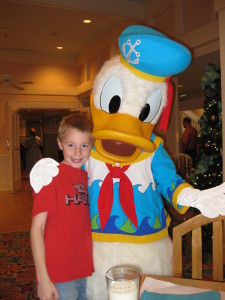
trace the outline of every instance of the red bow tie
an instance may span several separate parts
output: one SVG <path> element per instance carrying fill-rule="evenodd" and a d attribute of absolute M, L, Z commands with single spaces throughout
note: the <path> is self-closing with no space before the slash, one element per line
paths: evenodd
<path fill-rule="evenodd" d="M 138 225 L 136 213 L 134 201 L 133 190 L 131 182 L 127 176 L 124 172 L 129 168 L 129 166 L 119 167 L 114 167 L 109 164 L 105 164 L 109 170 L 109 172 L 103 182 L 100 191 L 98 202 L 98 206 L 101 229 L 103 230 L 109 218 L 112 209 L 113 201 L 113 178 L 120 178 L 119 191 L 119 195 L 120 203 L 124 212 L 134 225 L 138 229 Z"/>

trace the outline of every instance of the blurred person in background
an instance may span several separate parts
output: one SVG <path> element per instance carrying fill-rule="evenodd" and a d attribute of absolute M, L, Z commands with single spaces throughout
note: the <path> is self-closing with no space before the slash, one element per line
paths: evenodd
<path fill-rule="evenodd" d="M 183 125 L 185 129 L 182 136 L 182 152 L 188 155 L 192 158 L 192 166 L 195 167 L 197 155 L 197 147 L 198 133 L 196 129 L 191 125 L 191 121 L 189 117 L 185 117 L 183 120 Z"/>
<path fill-rule="evenodd" d="M 25 147 L 27 151 L 26 156 L 26 169 L 30 174 L 30 172 L 32 168 L 35 164 L 38 161 L 42 158 L 41 145 L 41 141 L 40 137 L 36 135 L 36 130 L 35 128 L 31 128 L 30 131 L 30 136 L 26 138 L 25 143 Z"/>

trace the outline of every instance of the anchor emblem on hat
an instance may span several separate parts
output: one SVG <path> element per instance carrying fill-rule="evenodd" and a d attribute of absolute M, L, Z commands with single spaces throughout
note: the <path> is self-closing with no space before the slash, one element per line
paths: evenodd
<path fill-rule="evenodd" d="M 132 46 L 131 41 L 129 38 L 126 43 L 123 44 L 122 49 L 124 55 L 128 63 L 134 64 L 138 64 L 139 62 L 140 53 L 135 50 L 135 48 L 136 46 L 141 44 L 141 42 L 139 38 Z M 131 58 L 132 53 L 134 53 L 136 57 L 135 58 L 133 61 Z M 127 53 L 126 52 L 126 45 L 130 46 L 129 47 L 129 49 Z"/>

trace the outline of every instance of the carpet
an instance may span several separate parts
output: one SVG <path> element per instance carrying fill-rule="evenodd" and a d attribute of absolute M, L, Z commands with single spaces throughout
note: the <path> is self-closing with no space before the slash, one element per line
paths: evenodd
<path fill-rule="evenodd" d="M 204 249 L 202 252 L 202 279 L 205 280 L 213 280 L 213 271 L 212 250 L 212 231 L 211 234 L 209 229 L 206 235 L 205 236 L 203 231 L 202 241 L 202 248 Z M 183 237 L 183 246 L 182 246 L 184 250 L 183 252 L 182 263 L 182 276 L 186 278 L 192 278 L 192 257 L 191 250 L 190 248 L 188 252 L 187 249 L 187 241 L 188 240 Z M 225 277 L 225 265 L 223 265 L 223 269 L 224 279 Z"/>
<path fill-rule="evenodd" d="M 203 253 L 202 256 L 202 279 L 205 280 L 212 280 L 213 270 L 212 256 L 211 253 Z M 191 260 L 191 256 L 187 257 L 184 256 L 182 260 L 182 276 L 186 278 L 192 278 L 192 269 Z"/>
<path fill-rule="evenodd" d="M 30 232 L 17 232 L 19 233 L 0 234 L 0 300 L 22 300 L 39 299 L 36 292 L 36 288 L 34 280 L 34 265 L 32 256 L 31 252 L 30 241 Z"/>

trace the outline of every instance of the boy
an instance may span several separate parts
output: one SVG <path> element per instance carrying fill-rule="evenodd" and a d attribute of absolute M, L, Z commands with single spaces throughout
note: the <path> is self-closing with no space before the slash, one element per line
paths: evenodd
<path fill-rule="evenodd" d="M 58 135 L 57 140 L 59 147 L 63 152 L 64 159 L 59 166 L 59 173 L 48 186 L 46 186 L 37 194 L 33 193 L 34 197 L 33 214 L 31 229 L 31 243 L 36 272 L 36 282 L 38 285 L 38 295 L 42 300 L 53 299 L 67 300 L 82 299 L 86 299 L 86 281 L 85 277 L 92 275 L 93 270 L 92 249 L 92 243 L 88 194 L 87 183 L 87 173 L 81 167 L 89 158 L 93 142 L 91 135 L 92 127 L 91 123 L 83 117 L 75 114 L 71 114 L 63 118 L 58 130 Z"/>

